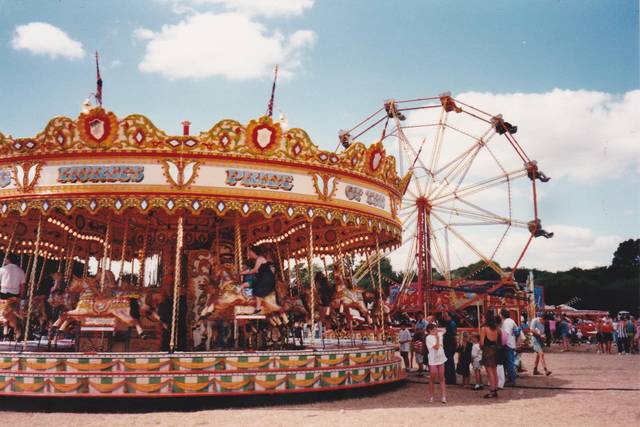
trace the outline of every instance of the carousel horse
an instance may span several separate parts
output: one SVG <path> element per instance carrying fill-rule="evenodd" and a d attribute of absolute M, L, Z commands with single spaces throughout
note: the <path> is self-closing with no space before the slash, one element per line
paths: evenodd
<path fill-rule="evenodd" d="M 16 341 L 22 337 L 23 333 L 22 327 L 23 321 L 23 317 L 20 311 L 20 301 L 18 297 L 14 297 L 3 300 L 0 300 L 0 324 L 3 328 L 3 334 L 6 338 L 9 334 L 11 328 L 14 332 Z"/>
<path fill-rule="evenodd" d="M 351 320 L 355 320 L 361 323 L 367 322 L 371 324 L 371 318 L 363 300 L 362 293 L 348 288 L 345 282 L 340 275 L 335 275 L 335 295 L 331 305 L 332 308 L 337 310 L 342 314 L 346 315 Z"/>
<path fill-rule="evenodd" d="M 276 283 L 276 295 L 278 304 L 281 306 L 285 313 L 291 314 L 295 317 L 299 316 L 305 318 L 308 316 L 308 312 L 302 299 L 298 296 L 290 295 L 288 288 L 284 282 L 277 280 Z"/>
<path fill-rule="evenodd" d="M 148 292 L 144 292 L 129 286 L 114 290 L 111 286 L 106 286 L 99 290 L 97 277 L 80 278 L 73 277 L 67 289 L 68 293 L 79 294 L 79 299 L 75 308 L 61 314 L 53 326 L 64 332 L 71 322 L 76 322 L 82 324 L 86 323 L 93 318 L 113 318 L 130 327 L 135 327 L 139 335 L 144 337 L 144 331 L 140 323 L 140 316 L 143 314 L 159 322 L 159 317 L 151 307 L 149 303 L 151 297 Z M 115 284 L 115 280 L 111 281 L 105 280 L 106 284 Z"/>
<path fill-rule="evenodd" d="M 208 289 L 208 296 L 206 306 L 201 312 L 199 322 L 205 322 L 207 337 L 212 336 L 215 323 L 219 321 L 233 321 L 238 314 L 253 314 L 256 306 L 256 298 L 247 295 L 246 290 L 241 288 L 235 281 L 231 279 L 231 275 L 223 266 L 213 265 L 211 285 Z M 270 341 L 277 341 L 274 336 L 282 340 L 283 336 L 281 329 L 290 322 L 284 308 L 278 303 L 275 292 L 262 299 L 262 311 L 271 327 L 260 331 L 254 329 L 252 333 L 266 337 L 266 333 L 271 338 L 264 338 Z"/>

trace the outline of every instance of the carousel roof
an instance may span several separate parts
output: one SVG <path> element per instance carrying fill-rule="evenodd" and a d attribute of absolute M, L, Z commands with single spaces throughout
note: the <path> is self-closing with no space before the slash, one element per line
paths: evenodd
<path fill-rule="evenodd" d="M 352 230 L 344 236 L 353 248 L 374 245 L 367 235 L 373 233 L 379 238 L 382 249 L 397 245 L 401 239 L 401 224 L 396 213 L 409 176 L 402 179 L 397 175 L 395 159 L 387 155 L 380 141 L 368 147 L 357 141 L 340 153 L 322 150 L 312 142 L 304 130 L 297 128 L 285 130 L 268 116 L 260 117 L 244 125 L 234 120 L 223 120 L 198 135 L 170 135 L 159 129 L 145 116 L 134 114 L 119 120 L 113 112 L 95 106 L 80 114 L 78 118 L 57 117 L 51 120 L 42 132 L 31 138 L 14 138 L 0 133 L 0 216 L 34 222 L 38 212 L 47 215 L 51 227 L 75 231 L 74 238 L 100 245 L 100 226 L 86 233 L 74 224 L 79 214 L 98 222 L 109 216 L 124 224 L 124 218 L 136 213 L 162 212 L 165 218 L 186 213 L 192 216 L 225 217 L 229 212 L 241 217 L 252 231 L 251 242 L 278 242 L 301 230 L 298 220 L 313 221 L 324 219 L 313 229 L 322 234 L 317 243 L 320 251 L 333 249 L 330 234 L 336 235 L 336 226 Z M 192 220 L 186 224 L 196 231 L 211 225 Z M 172 225 L 156 215 L 155 220 L 170 234 Z M 5 222 L 0 231 L 9 236 L 14 225 Z"/>

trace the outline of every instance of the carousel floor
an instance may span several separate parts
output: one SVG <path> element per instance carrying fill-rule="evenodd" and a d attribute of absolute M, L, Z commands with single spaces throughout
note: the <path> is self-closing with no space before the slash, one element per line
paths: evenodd
<path fill-rule="evenodd" d="M 75 397 L 172 397 L 290 393 L 326 391 L 349 388 L 374 386 L 404 380 L 404 374 L 393 345 L 386 345 L 378 342 L 360 343 L 325 341 L 324 347 L 319 343 L 301 350 L 281 351 L 226 351 L 161 353 L 157 352 L 117 353 L 36 352 L 0 351 L 0 395 L 10 396 Z"/>

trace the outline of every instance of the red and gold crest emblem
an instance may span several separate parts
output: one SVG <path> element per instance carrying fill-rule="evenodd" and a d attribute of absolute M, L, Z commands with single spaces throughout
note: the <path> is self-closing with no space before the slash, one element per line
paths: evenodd
<path fill-rule="evenodd" d="M 251 151 L 262 154 L 270 153 L 276 149 L 282 137 L 282 130 L 279 123 L 273 123 L 270 117 L 261 117 L 258 121 L 253 120 L 248 124 L 246 134 L 248 138 Z"/>
<path fill-rule="evenodd" d="M 81 139 L 92 148 L 109 148 L 117 136 L 118 130 L 118 122 L 116 116 L 111 112 L 107 112 L 101 108 L 94 108 L 88 112 L 81 114 L 78 119 L 78 127 Z"/>

